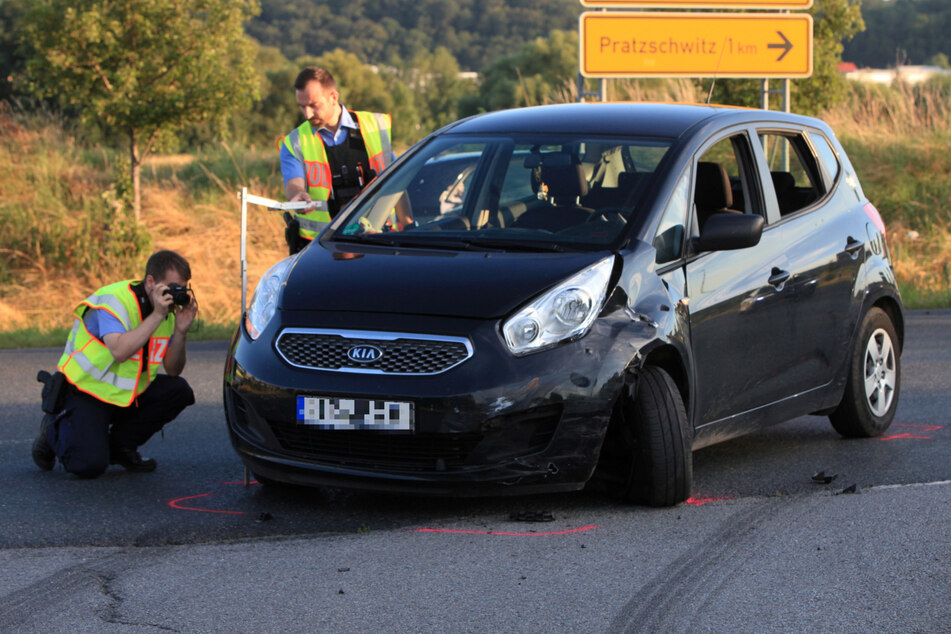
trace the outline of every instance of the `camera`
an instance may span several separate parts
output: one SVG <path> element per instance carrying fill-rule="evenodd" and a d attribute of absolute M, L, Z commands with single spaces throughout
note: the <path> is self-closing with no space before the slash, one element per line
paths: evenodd
<path fill-rule="evenodd" d="M 184 307 L 188 305 L 190 301 L 189 289 L 176 283 L 170 283 L 164 293 L 166 295 L 171 295 L 173 303 L 181 307 Z"/>

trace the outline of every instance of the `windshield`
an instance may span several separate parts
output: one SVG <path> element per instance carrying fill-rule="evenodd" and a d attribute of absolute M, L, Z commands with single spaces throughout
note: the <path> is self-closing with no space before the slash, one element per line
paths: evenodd
<path fill-rule="evenodd" d="M 434 140 L 394 171 L 385 174 L 383 182 L 374 194 L 349 210 L 332 239 L 442 248 L 547 249 L 598 249 L 615 241 L 638 211 L 638 203 L 653 182 L 656 169 L 670 145 L 665 140 L 544 135 L 483 136 L 444 135 Z"/>

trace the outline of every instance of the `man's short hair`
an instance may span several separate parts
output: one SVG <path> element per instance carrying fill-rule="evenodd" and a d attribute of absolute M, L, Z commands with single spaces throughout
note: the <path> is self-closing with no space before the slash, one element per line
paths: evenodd
<path fill-rule="evenodd" d="M 186 259 L 172 250 L 160 250 L 150 256 L 147 262 L 145 270 L 145 277 L 152 275 L 155 280 L 163 279 L 166 273 L 170 270 L 175 270 L 187 283 L 191 278 L 191 273 L 190 266 Z"/>
<path fill-rule="evenodd" d="M 318 81 L 325 90 L 336 90 L 337 86 L 334 78 L 330 72 L 322 67 L 310 66 L 300 71 L 294 83 L 295 90 L 304 90 L 307 84 L 313 81 Z"/>

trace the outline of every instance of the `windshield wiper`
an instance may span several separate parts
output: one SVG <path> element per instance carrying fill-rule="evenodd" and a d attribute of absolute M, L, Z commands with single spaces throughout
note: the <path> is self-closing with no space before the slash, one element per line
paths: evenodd
<path fill-rule="evenodd" d="M 424 238 L 417 235 L 402 235 L 398 233 L 390 234 L 360 234 L 341 236 L 336 236 L 334 240 L 370 243 L 398 247 L 411 247 L 454 250 L 485 250 L 485 247 L 475 246 L 467 239 L 436 238 Z M 493 248 L 492 250 L 501 250 Z"/>
<path fill-rule="evenodd" d="M 398 244 L 398 241 L 394 239 L 387 234 L 371 233 L 365 234 L 338 234 L 333 237 L 333 241 L 381 244 L 389 246 L 394 246 Z"/>
<path fill-rule="evenodd" d="M 482 247 L 498 249 L 504 251 L 537 251 L 564 252 L 568 250 L 565 246 L 552 242 L 524 240 L 512 240 L 489 238 L 467 238 L 464 240 L 474 247 Z"/>
<path fill-rule="evenodd" d="M 445 238 L 425 238 L 418 234 L 410 235 L 402 235 L 398 233 L 382 234 L 374 233 L 369 234 L 337 235 L 334 240 L 341 241 L 370 243 L 396 247 L 411 247 L 437 249 L 448 249 L 489 251 L 552 252 L 564 252 L 570 250 L 562 245 L 552 242 L 469 237 Z"/>

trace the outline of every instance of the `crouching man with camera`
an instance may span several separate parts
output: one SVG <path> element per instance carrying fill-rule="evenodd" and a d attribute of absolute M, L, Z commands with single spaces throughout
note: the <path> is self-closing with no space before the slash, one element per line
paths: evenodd
<path fill-rule="evenodd" d="M 176 252 L 165 250 L 154 253 L 148 260 L 143 281 L 129 280 L 104 286 L 80 303 L 73 313 L 75 321 L 54 375 L 42 371 L 37 378 L 43 382 L 43 417 L 40 434 L 32 446 L 33 459 L 42 470 L 52 470 L 58 458 L 65 470 L 84 479 L 101 475 L 112 463 L 134 472 L 150 472 L 156 468 L 155 460 L 142 458 L 137 449 L 194 401 L 193 390 L 180 375 L 186 363 L 186 336 L 199 307 L 187 286 L 191 276 L 189 263 Z M 164 366 L 165 374 L 159 374 L 160 366 Z"/>

